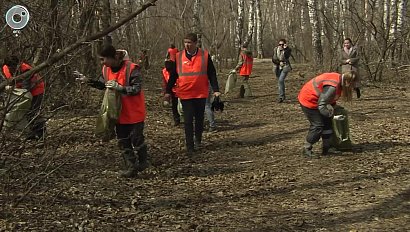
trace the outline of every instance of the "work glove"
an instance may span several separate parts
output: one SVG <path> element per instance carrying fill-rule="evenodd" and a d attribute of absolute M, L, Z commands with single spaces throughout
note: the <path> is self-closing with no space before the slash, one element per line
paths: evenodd
<path fill-rule="evenodd" d="M 73 74 L 76 78 L 76 81 L 78 81 L 82 83 L 87 83 L 89 80 L 85 75 L 76 70 L 73 73 Z"/>
<path fill-rule="evenodd" d="M 328 113 L 328 117 L 333 117 L 334 115 L 334 109 L 332 105 L 328 104 L 327 103 L 326 107 L 328 111 L 329 115 Z"/>
<path fill-rule="evenodd" d="M 124 87 L 122 85 L 118 84 L 119 83 L 115 80 L 109 80 L 111 81 L 107 81 L 105 85 L 106 88 L 112 89 L 118 91 L 123 91 L 124 89 Z"/>
<path fill-rule="evenodd" d="M 14 87 L 10 85 L 6 85 L 4 89 L 5 91 L 5 92 L 9 93 L 12 92 L 13 88 Z"/>

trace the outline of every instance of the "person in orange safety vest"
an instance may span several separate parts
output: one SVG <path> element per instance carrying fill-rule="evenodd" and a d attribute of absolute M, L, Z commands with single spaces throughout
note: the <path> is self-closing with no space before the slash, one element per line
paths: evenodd
<path fill-rule="evenodd" d="M 171 97 L 170 95 L 171 101 L 171 105 L 174 122 L 174 126 L 176 126 L 180 125 L 180 115 L 178 111 L 178 98 L 176 95 L 175 90 L 175 86 L 172 90 Z M 175 65 L 175 64 L 173 61 L 169 60 L 166 61 L 165 62 L 165 66 L 162 71 L 163 80 L 162 84 L 163 90 L 164 96 L 166 92 L 166 87 L 170 77 L 170 72 Z"/>
<path fill-rule="evenodd" d="M 108 88 L 117 91 L 121 93 L 121 110 L 118 122 L 115 128 L 119 146 L 123 153 L 123 157 L 126 164 L 126 170 L 121 173 L 121 177 L 133 177 L 139 172 L 143 171 L 149 166 L 148 161 L 148 153 L 143 132 L 146 113 L 144 93 L 142 89 L 142 76 L 140 66 L 126 59 L 122 59 L 123 55 L 119 52 L 111 45 L 107 45 L 99 54 L 103 65 L 102 72 L 103 75 L 97 80 L 90 80 L 80 73 L 75 73 L 79 78 L 78 79 L 89 84 L 92 87 L 102 90 Z"/>
<path fill-rule="evenodd" d="M 32 99 L 30 110 L 27 115 L 30 126 L 31 131 L 26 139 L 33 139 L 37 140 L 43 138 L 45 131 L 45 119 L 41 116 L 40 111 L 41 105 L 43 100 L 45 88 L 45 84 L 39 74 L 33 74 L 31 77 L 24 80 L 20 80 L 15 83 L 15 88 L 19 88 L 26 89 L 30 92 L 33 98 Z M 33 68 L 27 63 L 21 61 L 18 57 L 13 55 L 5 58 L 4 63 L 2 69 L 4 76 L 8 79 L 21 74 Z"/>
<path fill-rule="evenodd" d="M 241 45 L 241 53 L 240 51 L 239 61 L 237 65 L 231 72 L 231 73 L 235 73 L 239 70 L 239 75 L 243 78 L 241 87 L 240 88 L 239 98 L 247 97 L 251 97 L 252 96 L 252 92 L 249 84 L 248 82 L 250 74 L 251 76 L 253 65 L 253 58 L 252 51 L 248 50 L 246 44 Z"/>
<path fill-rule="evenodd" d="M 331 146 L 332 124 L 331 120 L 332 120 L 334 109 L 336 102 L 340 97 L 347 101 L 351 101 L 352 97 L 352 91 L 357 80 L 356 75 L 354 71 L 348 71 L 342 74 L 336 73 L 324 73 L 312 79 L 305 84 L 300 91 L 298 97 L 302 110 L 310 123 L 310 127 L 307 135 L 305 144 L 303 148 L 303 154 L 308 157 L 315 157 L 312 151 L 313 145 L 322 138 L 322 155 L 328 155 Z"/>
<path fill-rule="evenodd" d="M 196 33 L 188 33 L 184 38 L 184 45 L 185 49 L 177 53 L 176 58 L 176 67 L 171 71 L 170 79 L 168 82 L 165 96 L 169 98 L 176 83 L 176 95 L 180 98 L 184 114 L 184 120 L 185 136 L 187 151 L 187 155 L 191 157 L 200 147 L 202 140 L 202 135 L 204 128 L 204 115 L 206 100 L 209 93 L 209 83 L 212 87 L 214 96 L 218 96 L 220 95 L 216 72 L 216 71 L 208 51 L 197 47 L 198 39 Z"/>
<path fill-rule="evenodd" d="M 170 48 L 168 48 L 166 58 L 168 60 L 170 60 L 174 62 L 176 61 L 176 55 L 178 52 L 178 50 L 173 43 L 172 45 L 171 43 Z"/>

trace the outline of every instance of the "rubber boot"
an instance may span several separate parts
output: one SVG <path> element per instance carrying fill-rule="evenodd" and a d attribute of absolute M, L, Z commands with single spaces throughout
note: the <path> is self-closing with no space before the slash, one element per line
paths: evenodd
<path fill-rule="evenodd" d="M 138 148 L 136 152 L 137 152 L 138 158 L 138 163 L 137 168 L 136 168 L 138 172 L 142 172 L 143 171 L 149 167 L 148 156 L 147 146 L 145 143 Z"/>
<path fill-rule="evenodd" d="M 244 85 L 241 85 L 240 88 L 238 96 L 238 98 L 244 98 L 245 94 L 245 89 Z"/>
<path fill-rule="evenodd" d="M 202 136 L 198 135 L 195 135 L 194 140 L 194 148 L 195 150 L 199 150 L 202 149 Z"/>
<path fill-rule="evenodd" d="M 313 153 L 312 148 L 313 150 L 313 147 L 311 143 L 306 142 L 303 147 L 303 149 L 302 153 L 305 157 L 312 158 L 317 158 L 317 156 Z"/>
<path fill-rule="evenodd" d="M 322 154 L 320 155 L 324 156 L 328 156 L 329 155 L 329 151 L 331 147 L 331 141 L 330 137 L 329 139 L 323 139 L 322 137 Z"/>
<path fill-rule="evenodd" d="M 123 177 L 128 178 L 136 176 L 137 172 L 136 165 L 135 166 L 136 161 L 136 157 L 133 150 L 129 149 L 126 149 L 123 153 L 123 157 L 125 162 L 126 170 L 122 172 L 121 172 L 120 176 Z"/>

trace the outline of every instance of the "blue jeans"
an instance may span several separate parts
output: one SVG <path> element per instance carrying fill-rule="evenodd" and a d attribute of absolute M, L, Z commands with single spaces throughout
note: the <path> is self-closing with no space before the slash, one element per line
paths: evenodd
<path fill-rule="evenodd" d="M 277 65 L 275 71 L 276 76 L 278 80 L 279 94 L 279 98 L 283 100 L 287 99 L 286 98 L 285 93 L 285 79 L 289 71 L 288 68 L 285 67 L 281 69 L 279 67 L 281 66 Z"/>
<path fill-rule="evenodd" d="M 214 113 L 211 109 L 211 100 L 213 92 L 210 87 L 208 98 L 206 100 L 205 109 L 205 113 L 206 117 L 209 122 L 210 129 L 211 128 L 215 127 L 215 125 Z"/>

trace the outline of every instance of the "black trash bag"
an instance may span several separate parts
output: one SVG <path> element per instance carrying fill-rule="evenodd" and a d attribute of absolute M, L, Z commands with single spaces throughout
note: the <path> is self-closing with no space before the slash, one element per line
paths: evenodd
<path fill-rule="evenodd" d="M 218 111 L 222 112 L 224 109 L 224 102 L 220 100 L 220 98 L 218 95 L 216 98 L 215 96 L 211 104 L 211 110 L 214 111 Z"/>

